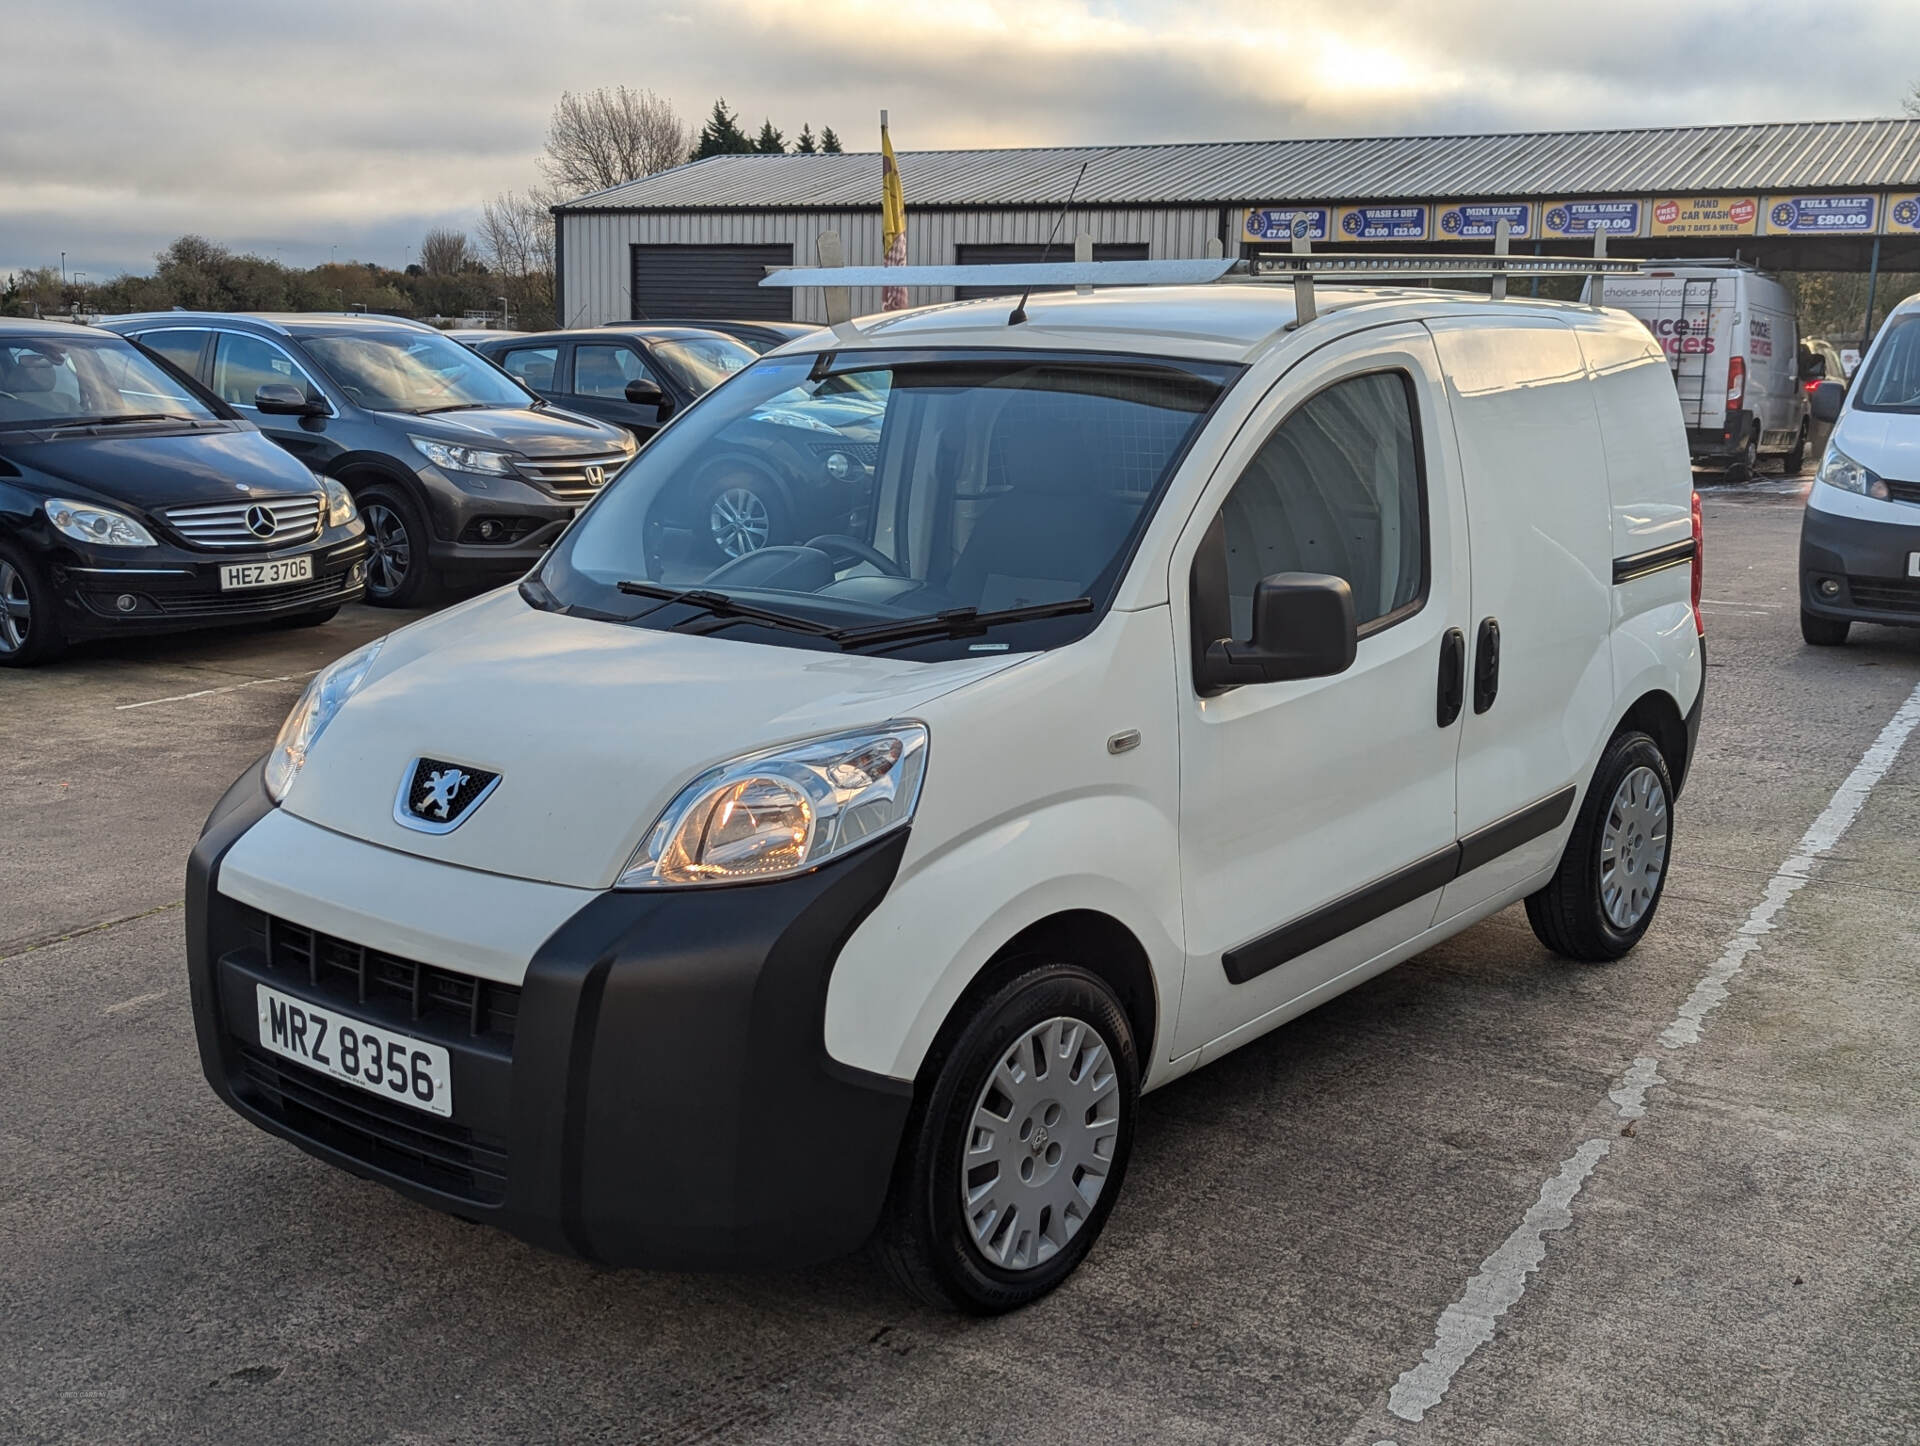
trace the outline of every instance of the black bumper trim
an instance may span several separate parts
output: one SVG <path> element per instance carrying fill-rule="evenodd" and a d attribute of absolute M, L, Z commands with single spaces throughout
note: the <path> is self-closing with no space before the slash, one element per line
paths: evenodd
<path fill-rule="evenodd" d="M 1612 581 L 1617 585 L 1673 567 L 1690 563 L 1696 554 L 1697 542 L 1690 538 L 1675 543 L 1616 558 L 1612 565 Z"/>
<path fill-rule="evenodd" d="M 805 876 L 745 887 L 600 894 L 538 949 L 522 985 L 510 1056 L 399 1022 L 394 1027 L 443 1042 L 455 1055 L 454 1121 L 502 1162 L 503 1186 L 478 1190 L 408 1166 L 374 1142 L 355 1152 L 344 1129 L 320 1137 L 299 1128 L 297 1112 L 274 1113 L 250 1102 L 242 1075 L 257 1026 L 243 1009 L 260 956 L 249 953 L 247 908 L 217 893 L 219 864 L 232 844 L 270 810 L 256 765 L 217 806 L 189 864 L 187 911 L 189 965 L 202 1067 L 216 1093 L 240 1115 L 318 1157 L 440 1209 L 499 1226 L 535 1244 L 612 1264 L 676 1268 L 789 1268 L 855 1250 L 877 1222 L 913 1098 L 913 1083 L 844 1066 L 825 1053 L 825 992 L 841 947 L 890 888 L 908 840 L 903 830 Z M 299 981 L 274 979 L 275 987 L 300 996 Z"/>
<path fill-rule="evenodd" d="M 1799 562 L 1800 601 L 1804 611 L 1822 618 L 1912 627 L 1920 625 L 1920 580 L 1909 572 L 1909 556 L 1920 552 L 1920 509 L 1914 523 L 1870 521 L 1808 507 L 1803 512 Z M 1816 588 L 1822 579 L 1835 580 L 1840 592 L 1832 599 L 1822 597 Z"/>

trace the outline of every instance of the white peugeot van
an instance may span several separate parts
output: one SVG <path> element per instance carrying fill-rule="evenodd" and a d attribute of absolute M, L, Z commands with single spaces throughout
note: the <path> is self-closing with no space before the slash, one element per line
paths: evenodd
<path fill-rule="evenodd" d="M 1844 644 L 1853 621 L 1920 627 L 1920 294 L 1905 299 L 1889 314 L 1850 388 L 1822 380 L 1812 395 L 1816 418 L 1835 423 L 1803 516 L 1799 562 L 1802 634 L 1809 644 L 1829 646 Z"/>
<path fill-rule="evenodd" d="M 1642 274 L 1604 279 L 1604 302 L 1639 317 L 1665 351 L 1684 419 L 1691 454 L 1699 465 L 1722 467 L 1750 476 L 1763 456 L 1781 460 L 1788 475 L 1800 473 L 1811 433 L 1808 398 L 1801 374 L 1793 297 L 1778 280 L 1737 261 L 1645 261 Z"/>
<path fill-rule="evenodd" d="M 668 425 L 524 581 L 407 627 L 326 668 L 299 699 L 270 754 L 222 798 L 190 860 L 188 938 L 203 1070 L 232 1109 L 321 1158 L 435 1206 L 601 1262 L 676 1267 L 779 1266 L 877 1244 L 902 1283 L 929 1299 L 984 1313 L 1028 1302 L 1070 1273 L 1097 1238 L 1126 1172 L 1140 1098 L 1516 901 L 1559 956 L 1606 961 L 1631 950 L 1656 914 L 1701 711 L 1700 538 L 1682 426 L 1660 347 L 1625 313 L 1420 290 L 1324 290 L 1305 321 L 1288 286 L 1252 282 L 1036 295 L 1015 324 L 1006 301 L 971 301 L 840 324 L 763 357 Z M 720 473 L 775 465 L 859 481 L 838 530 L 713 564 L 702 507 Z"/>

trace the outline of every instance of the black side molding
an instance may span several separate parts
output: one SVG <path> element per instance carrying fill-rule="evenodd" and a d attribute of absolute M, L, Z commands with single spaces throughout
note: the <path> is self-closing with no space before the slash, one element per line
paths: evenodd
<path fill-rule="evenodd" d="M 1692 562 L 1698 544 L 1690 538 L 1675 543 L 1614 559 L 1612 565 L 1613 581 L 1616 585 L 1672 567 Z"/>
<path fill-rule="evenodd" d="M 1222 967 L 1231 983 L 1243 984 L 1423 896 L 1557 828 L 1569 812 L 1577 791 L 1571 783 L 1555 793 L 1479 829 L 1452 844 L 1222 955 Z"/>

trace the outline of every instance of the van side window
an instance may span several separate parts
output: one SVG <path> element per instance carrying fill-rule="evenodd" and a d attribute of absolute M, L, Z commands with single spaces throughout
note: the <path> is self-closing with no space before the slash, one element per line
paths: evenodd
<path fill-rule="evenodd" d="M 1269 436 L 1221 506 L 1233 637 L 1250 636 L 1253 590 L 1260 579 L 1280 572 L 1313 572 L 1342 576 L 1352 587 L 1356 619 L 1361 627 L 1417 605 L 1424 595 L 1427 551 L 1423 495 L 1410 384 L 1401 372 L 1380 372 L 1337 382 L 1303 403 Z"/>

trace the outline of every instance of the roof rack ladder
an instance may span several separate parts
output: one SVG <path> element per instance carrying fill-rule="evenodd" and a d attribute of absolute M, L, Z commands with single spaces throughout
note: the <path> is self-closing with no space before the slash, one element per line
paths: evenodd
<path fill-rule="evenodd" d="M 852 311 L 849 288 L 842 286 L 828 286 L 822 288 L 824 307 L 828 324 L 836 329 L 852 321 Z M 835 229 L 819 233 L 816 243 L 817 260 L 820 267 L 837 269 L 845 265 L 841 236 Z"/>
<path fill-rule="evenodd" d="M 1596 272 L 1590 279 L 1589 297 L 1592 305 L 1598 307 L 1604 305 L 1604 294 L 1605 274 L 1603 269 Z M 1594 259 L 1599 263 L 1607 258 L 1607 231 L 1603 228 L 1597 228 L 1594 232 Z"/>
<path fill-rule="evenodd" d="M 1494 245 L 1494 256 L 1502 259 L 1496 262 L 1496 266 L 1504 266 L 1504 259 L 1510 254 L 1511 221 L 1503 217 L 1496 222 Z M 1506 300 L 1508 293 L 1508 281 L 1504 272 L 1491 277 L 1490 290 L 1491 298 L 1496 301 Z"/>
<path fill-rule="evenodd" d="M 1074 245 L 1074 262 L 1079 263 L 1091 263 L 1093 259 L 1093 239 L 1090 233 L 1083 231 L 1076 235 Z M 1075 286 L 1076 294 L 1091 295 L 1095 289 L 1089 282 Z"/>
<path fill-rule="evenodd" d="M 1295 304 L 1295 327 L 1302 326 L 1314 320 L 1317 315 L 1313 274 L 1303 267 L 1294 275 L 1293 284 Z M 1311 249 L 1308 235 L 1309 223 L 1305 217 L 1296 217 L 1292 227 L 1291 252 L 1296 257 L 1309 256 Z"/>

